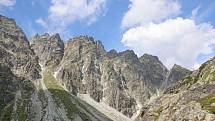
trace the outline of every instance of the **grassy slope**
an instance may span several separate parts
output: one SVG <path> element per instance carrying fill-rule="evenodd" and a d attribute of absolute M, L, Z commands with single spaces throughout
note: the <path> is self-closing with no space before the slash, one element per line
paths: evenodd
<path fill-rule="evenodd" d="M 63 104 L 64 105 L 66 112 L 67 110 L 67 115 L 71 120 L 75 118 L 76 117 L 74 116 L 78 114 L 82 119 L 82 120 L 86 121 L 90 121 L 90 119 L 85 113 L 81 112 L 71 100 L 70 97 L 71 97 L 69 93 L 64 90 L 63 87 L 60 86 L 51 73 L 52 72 L 46 71 L 43 73 L 44 77 L 44 82 L 47 88 L 51 93 L 53 97 L 53 98 L 58 106 L 60 106 L 60 104 Z"/>
<path fill-rule="evenodd" d="M 215 103 L 215 92 L 213 92 L 213 93 L 203 98 L 201 98 L 199 102 L 200 102 L 203 108 L 209 111 L 214 114 L 215 114 L 215 106 L 210 105 L 214 103 Z"/>

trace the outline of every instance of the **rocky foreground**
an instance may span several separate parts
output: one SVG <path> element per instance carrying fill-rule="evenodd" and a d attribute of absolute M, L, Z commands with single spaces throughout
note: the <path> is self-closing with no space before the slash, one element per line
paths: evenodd
<path fill-rule="evenodd" d="M 94 38 L 87 36 L 81 36 L 75 37 L 65 42 L 61 39 L 59 34 L 49 35 L 50 34 L 36 35 L 28 40 L 23 32 L 13 19 L 2 16 L 0 16 L 0 112 L 0 120 L 3 121 L 112 121 L 201 121 L 215 121 L 215 57 L 203 64 L 197 71 L 191 71 L 176 64 L 169 70 L 162 63 L 157 56 L 153 56 L 148 54 L 139 57 L 131 50 L 120 52 L 113 50 L 107 52 L 100 41 L 96 41 Z"/>

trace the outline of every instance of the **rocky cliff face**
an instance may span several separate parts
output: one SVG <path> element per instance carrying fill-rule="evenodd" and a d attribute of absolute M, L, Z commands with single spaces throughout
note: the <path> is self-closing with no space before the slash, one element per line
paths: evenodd
<path fill-rule="evenodd" d="M 25 35 L 22 30 L 18 27 L 13 19 L 10 19 L 3 16 L 0 16 L 0 55 L 1 59 L 0 62 L 1 62 L 7 65 L 11 68 L 13 72 L 22 76 L 24 76 L 31 79 L 35 79 L 40 77 L 39 72 L 40 72 L 40 68 L 38 62 L 38 60 L 35 55 L 33 51 L 30 47 L 29 45 L 30 45 Z"/>
<path fill-rule="evenodd" d="M 8 67 L 1 63 L 0 64 L 0 98 L 1 96 L 0 101 L 0 115 L 2 115 L 3 111 L 4 108 L 13 101 L 15 97 L 14 94 L 17 91 L 18 87 L 18 81 L 16 81 L 16 77 L 15 76 Z"/>
<path fill-rule="evenodd" d="M 181 65 L 174 64 L 174 65 L 167 74 L 166 77 L 165 83 L 162 85 L 162 89 L 163 87 L 164 89 L 170 87 L 175 84 L 179 81 L 181 80 L 188 75 L 192 73 L 191 71 L 187 69 L 180 66 Z"/>
<path fill-rule="evenodd" d="M 199 69 L 200 70 L 195 71 L 191 74 L 182 80 L 177 82 L 177 83 L 170 87 L 166 89 L 165 94 L 164 94 L 156 99 L 154 101 L 144 108 L 143 108 L 141 113 L 137 119 L 135 120 L 140 121 L 149 121 L 154 120 L 165 121 L 169 121 L 173 120 L 177 121 L 186 120 L 191 121 L 195 120 L 200 121 L 214 121 L 215 119 L 215 114 L 214 116 L 215 110 L 214 102 L 215 90 L 215 82 L 214 84 L 215 79 L 214 76 L 215 58 L 212 58 L 212 59 L 202 65 Z"/>
<path fill-rule="evenodd" d="M 136 55 L 132 50 L 129 50 L 119 53 L 114 50 L 107 52 L 104 50 L 103 45 L 99 42 L 94 40 L 94 38 L 87 36 L 80 36 L 74 38 L 66 43 L 65 48 L 64 56 L 59 66 L 58 71 L 55 72 L 57 78 L 65 88 L 75 95 L 82 94 L 87 94 L 97 102 L 103 102 L 108 105 L 116 109 L 127 116 L 132 117 L 137 111 L 141 106 L 146 104 L 152 96 L 156 94 L 158 89 L 163 85 L 166 79 L 167 75 L 169 71 L 156 56 L 146 54 L 139 58 Z M 179 76 L 181 76 L 176 78 L 181 78 L 186 75 Z M 173 81 L 168 83 L 174 83 Z M 170 75 L 173 77 L 175 75 Z"/>
<path fill-rule="evenodd" d="M 36 41 L 36 45 L 32 44 L 34 48 L 37 52 L 39 58 L 35 54 L 33 50 L 32 50 L 28 41 L 25 35 L 22 31 L 16 24 L 14 20 L 1 16 L 0 17 L 0 84 L 0 120 L 3 121 L 69 121 L 73 120 L 80 121 L 110 121 L 110 119 L 103 114 L 98 111 L 91 106 L 77 98 L 71 95 L 66 91 L 64 89 L 54 77 L 49 66 L 57 66 L 62 57 L 61 53 L 63 46 L 63 44 L 58 35 L 54 35 L 51 37 L 44 35 L 40 37 L 38 36 L 33 39 L 33 41 Z M 45 47 L 40 47 L 40 38 L 49 41 L 43 45 Z M 46 48 L 41 53 L 37 50 L 42 48 Z M 46 55 L 49 57 L 44 60 L 42 59 L 38 60 L 40 58 L 46 57 Z M 43 64 L 39 65 L 38 61 L 43 62 Z M 46 66 L 41 66 L 44 64 Z"/>
<path fill-rule="evenodd" d="M 92 37 L 80 36 L 81 37 L 77 37 L 72 40 L 68 41 L 65 46 L 65 51 L 64 56 L 61 62 L 59 69 L 57 73 L 57 77 L 60 81 L 72 94 L 76 95 L 79 93 L 84 94 L 88 93 L 92 98 L 99 102 L 101 98 L 102 94 L 101 76 L 100 65 L 101 58 L 105 53 L 103 47 L 100 42 L 95 42 L 93 38 Z"/>
<path fill-rule="evenodd" d="M 60 63 L 64 53 L 64 44 L 59 35 L 60 34 L 55 34 L 51 36 L 49 34 L 45 34 L 40 36 L 39 35 L 35 35 L 30 41 L 32 49 L 34 50 L 36 54 L 39 58 L 39 62 L 43 65 L 48 67 L 50 66 L 55 67 Z"/>
<path fill-rule="evenodd" d="M 143 67 L 145 71 L 146 75 L 145 77 L 149 78 L 147 79 L 149 80 L 157 87 L 155 88 L 160 88 L 161 86 L 164 82 L 165 81 L 169 71 L 168 70 L 162 63 L 158 58 L 157 56 L 147 55 L 149 54 L 145 54 L 139 58 L 140 61 L 143 65 Z"/>

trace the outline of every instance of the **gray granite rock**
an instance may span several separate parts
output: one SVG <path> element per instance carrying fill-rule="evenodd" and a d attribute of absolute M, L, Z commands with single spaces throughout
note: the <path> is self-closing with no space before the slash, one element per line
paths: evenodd
<path fill-rule="evenodd" d="M 35 79 L 40 78 L 39 71 L 40 73 L 40 67 L 38 63 L 38 61 L 33 51 L 30 47 L 30 45 L 24 33 L 23 32 L 13 19 L 8 18 L 0 15 L 0 58 L 1 56 L 0 62 L 1 62 L 7 65 L 11 68 L 13 72 L 21 76 L 24 76 L 31 79 Z"/>
<path fill-rule="evenodd" d="M 40 63 L 45 66 L 49 66 L 54 67 L 58 66 L 59 62 L 60 63 L 64 53 L 64 44 L 59 35 L 60 34 L 55 34 L 51 36 L 50 35 L 46 33 L 46 34 L 39 36 L 41 35 L 35 35 L 30 41 L 32 49 L 34 49 L 34 50 L 36 54 L 39 58 Z"/>

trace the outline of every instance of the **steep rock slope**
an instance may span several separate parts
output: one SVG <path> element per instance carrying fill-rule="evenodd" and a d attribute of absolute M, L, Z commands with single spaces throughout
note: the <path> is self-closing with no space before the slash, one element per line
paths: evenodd
<path fill-rule="evenodd" d="M 51 36 L 49 34 L 45 34 L 40 36 L 39 35 L 35 35 L 30 41 L 32 49 L 34 49 L 34 50 L 36 54 L 39 58 L 39 60 L 42 65 L 56 67 L 60 62 L 63 56 L 64 52 L 64 44 L 59 35 L 60 34 L 55 34 Z"/>
<path fill-rule="evenodd" d="M 163 89 L 164 87 L 163 91 L 164 90 L 169 87 L 170 87 L 175 84 L 179 81 L 181 80 L 188 75 L 192 73 L 193 72 L 189 70 L 180 66 L 181 65 L 173 64 L 175 65 L 171 68 L 166 77 L 166 79 L 162 86 Z"/>
<path fill-rule="evenodd" d="M 22 30 L 18 27 L 13 19 L 10 19 L 0 15 L 0 55 L 1 59 L 0 62 L 1 62 L 8 65 L 12 70 L 14 73 L 24 76 L 28 78 L 35 79 L 40 77 L 39 73 L 40 69 L 36 56 L 34 54 L 33 50 L 30 48 L 29 43 L 25 35 Z"/>
<path fill-rule="evenodd" d="M 72 40 L 68 41 L 65 46 L 65 51 L 63 59 L 62 59 L 60 67 L 57 74 L 57 77 L 60 81 L 72 94 L 77 95 L 77 93 L 81 93 L 83 94 L 88 93 L 94 100 L 99 101 L 100 101 L 102 94 L 102 88 L 100 83 L 101 79 L 101 74 L 99 66 L 99 62 L 101 57 L 105 54 L 103 47 L 100 42 L 95 42 L 92 37 L 79 36 L 81 37 L 77 37 Z"/>
<path fill-rule="evenodd" d="M 168 75 L 168 70 L 158 58 L 157 56 L 153 56 L 148 54 L 145 54 L 139 58 L 140 61 L 143 65 L 144 70 L 145 70 L 147 75 L 145 76 L 149 79 L 147 80 L 151 80 L 152 83 L 156 86 L 158 87 L 156 88 L 160 88 L 162 84 L 163 84 L 166 79 L 167 73 Z"/>
<path fill-rule="evenodd" d="M 0 33 L 1 37 L 0 42 L 0 91 L 0 120 L 3 121 L 73 121 L 71 120 L 80 121 L 109 121 L 111 120 L 91 106 L 84 102 L 71 95 L 66 91 L 64 89 L 54 77 L 53 74 L 48 67 L 44 69 L 41 63 L 39 66 L 38 60 L 27 39 L 22 31 L 16 24 L 14 20 L 1 16 L 0 17 Z M 49 54 L 54 51 L 59 49 L 49 50 Z M 53 39 L 57 38 L 57 41 L 59 36 L 55 35 Z M 56 64 L 54 59 L 52 64 Z"/>
<path fill-rule="evenodd" d="M 103 89 L 103 102 L 113 107 L 124 114 L 130 117 L 137 112 L 138 108 L 140 108 L 150 97 L 152 95 L 156 92 L 155 86 L 151 82 L 151 80 L 148 80 L 146 70 L 145 70 L 143 65 L 138 59 L 138 58 L 133 51 L 129 50 L 126 51 L 118 53 L 114 51 L 112 51 L 108 52 L 106 56 L 103 59 L 101 67 L 102 71 L 102 84 L 104 88 Z"/>
<path fill-rule="evenodd" d="M 58 71 L 55 72 L 57 78 L 64 87 L 68 90 L 74 95 L 83 94 L 87 94 L 93 99 L 98 102 L 102 102 L 114 108 L 129 117 L 132 117 L 142 106 L 146 104 L 153 95 L 157 93 L 157 91 L 164 83 L 167 77 L 168 70 L 156 56 L 146 54 L 139 58 L 137 56 L 132 50 L 129 50 L 119 53 L 114 50 L 107 52 L 104 50 L 103 46 L 99 41 L 95 41 L 94 38 L 87 36 L 78 36 L 66 42 L 64 56 L 60 64 L 59 63 Z M 183 78 L 184 74 L 179 78 Z M 175 73 L 181 73 L 179 71 Z"/>
<path fill-rule="evenodd" d="M 13 108 L 13 101 L 15 98 L 15 92 L 17 91 L 18 87 L 18 81 L 16 81 L 16 77 L 15 76 L 8 67 L 1 63 L 0 64 L 0 98 L 1 96 L 0 101 L 0 116 L 1 116 L 0 120 L 3 119 L 9 118 L 11 117 L 6 117 L 7 114 L 3 114 L 3 112 L 8 113 L 10 113 L 7 115 L 10 115 L 12 111 L 11 110 L 12 106 Z"/>
<path fill-rule="evenodd" d="M 200 121 L 214 121 L 215 119 L 215 105 L 214 107 L 215 102 L 214 98 L 215 98 L 215 58 L 212 58 L 212 59 L 202 65 L 199 69 L 188 76 L 184 79 L 175 84 L 175 85 L 168 88 L 167 89 L 164 94 L 156 99 L 150 104 L 144 108 L 143 108 L 141 113 L 139 116 L 136 120 L 139 121 L 150 121 L 154 120 L 165 121 L 180 121 L 184 120 L 191 121 L 195 120 Z"/>

